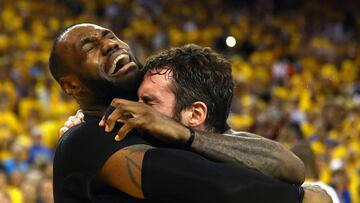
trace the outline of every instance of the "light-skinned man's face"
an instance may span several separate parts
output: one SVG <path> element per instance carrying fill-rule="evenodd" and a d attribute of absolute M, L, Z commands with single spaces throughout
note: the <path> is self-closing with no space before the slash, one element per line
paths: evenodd
<path fill-rule="evenodd" d="M 189 119 L 190 119 L 189 114 L 189 109 L 182 110 L 179 115 L 175 116 L 176 97 L 174 93 L 171 88 L 173 82 L 172 73 L 168 68 L 164 67 L 164 68 L 160 70 L 155 73 L 150 72 L 146 73 L 142 82 L 138 90 L 138 94 L 139 102 L 142 102 L 150 106 L 159 112 L 163 114 L 180 122 L 185 125 L 188 125 Z"/>
<path fill-rule="evenodd" d="M 152 107 L 159 112 L 169 117 L 174 117 L 175 98 L 175 94 L 171 91 L 170 87 L 172 83 L 172 77 L 170 71 L 166 71 L 169 69 L 163 69 L 158 73 L 146 73 L 142 82 L 138 90 L 139 103 L 140 101 Z"/>
<path fill-rule="evenodd" d="M 138 64 L 128 45 L 116 37 L 113 32 L 105 28 L 92 24 L 79 24 L 72 27 L 60 36 L 56 49 L 57 53 L 61 54 L 68 66 L 72 68 L 72 72 L 76 74 L 81 80 L 85 87 L 98 94 L 117 96 L 116 92 L 121 92 L 120 96 L 127 93 L 135 92 L 142 78 L 142 73 L 139 71 Z M 114 85 L 116 88 L 112 89 Z"/>

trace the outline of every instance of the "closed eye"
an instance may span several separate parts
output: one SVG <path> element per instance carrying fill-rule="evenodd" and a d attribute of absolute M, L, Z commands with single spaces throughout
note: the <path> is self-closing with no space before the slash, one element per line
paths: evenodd
<path fill-rule="evenodd" d="M 85 52 L 90 51 L 93 47 L 94 49 L 94 44 L 96 40 L 96 38 L 94 37 L 85 37 L 87 38 L 83 38 L 80 42 L 80 45 L 81 49 L 85 51 Z"/>
<path fill-rule="evenodd" d="M 142 96 L 141 99 L 142 102 L 150 106 L 154 105 L 155 103 L 154 99 L 150 98 L 152 97 L 146 96 Z"/>
<path fill-rule="evenodd" d="M 103 37 L 110 39 L 114 39 L 115 37 L 114 33 L 109 30 L 104 30 L 102 34 Z"/>
<path fill-rule="evenodd" d="M 88 52 L 94 48 L 94 44 L 92 43 L 87 43 L 83 45 L 82 49 L 86 52 Z"/>
<path fill-rule="evenodd" d="M 110 33 L 106 35 L 106 38 L 110 39 L 114 39 L 115 37 L 116 36 L 112 33 Z"/>

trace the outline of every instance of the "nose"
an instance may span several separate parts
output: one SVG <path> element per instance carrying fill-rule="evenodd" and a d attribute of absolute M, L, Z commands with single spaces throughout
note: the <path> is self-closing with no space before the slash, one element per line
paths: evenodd
<path fill-rule="evenodd" d="M 119 44 L 115 41 L 110 39 L 105 39 L 101 40 L 101 50 L 103 55 L 105 56 L 112 52 L 113 51 L 118 49 L 119 48 Z"/>

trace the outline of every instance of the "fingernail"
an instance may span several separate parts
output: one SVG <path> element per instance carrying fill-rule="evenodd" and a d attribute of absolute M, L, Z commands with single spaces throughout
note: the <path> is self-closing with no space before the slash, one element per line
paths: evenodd
<path fill-rule="evenodd" d="M 120 139 L 121 141 L 120 136 L 116 135 L 115 137 L 115 141 L 120 141 Z"/>
<path fill-rule="evenodd" d="M 99 126 L 104 126 L 105 122 L 106 121 L 102 120 L 99 122 Z"/>
<path fill-rule="evenodd" d="M 105 125 L 105 131 L 108 132 L 109 132 L 109 126 L 107 125 Z"/>
<path fill-rule="evenodd" d="M 125 123 L 127 121 L 120 119 L 118 119 L 117 122 L 121 123 Z"/>

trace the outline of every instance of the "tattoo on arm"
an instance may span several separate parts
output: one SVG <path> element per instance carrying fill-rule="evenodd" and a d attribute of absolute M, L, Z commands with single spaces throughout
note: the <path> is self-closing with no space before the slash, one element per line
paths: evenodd
<path fill-rule="evenodd" d="M 124 148 L 124 150 L 130 151 L 129 152 L 129 154 L 125 156 L 126 163 L 127 167 L 128 174 L 130 179 L 132 183 L 137 189 L 137 190 L 142 191 L 141 180 L 142 179 L 137 179 L 135 174 L 141 174 L 141 167 L 139 163 L 137 162 L 135 157 L 137 153 L 145 153 L 145 152 L 153 147 L 146 145 L 138 144 L 140 145 L 135 145 Z"/>
<path fill-rule="evenodd" d="M 281 171 L 280 157 L 278 157 L 279 145 L 272 141 L 250 133 L 241 133 L 241 135 L 225 135 L 196 131 L 196 135 L 191 147 L 194 150 L 208 157 L 218 161 L 233 163 L 257 170 L 270 176 L 279 178 Z"/>
<path fill-rule="evenodd" d="M 134 172 L 135 170 L 140 171 L 141 171 L 141 167 L 133 160 L 127 156 L 125 158 L 127 162 L 127 168 L 129 176 L 133 184 L 138 190 L 142 190 L 141 185 L 141 184 L 135 177 Z"/>
<path fill-rule="evenodd" d="M 136 152 L 141 152 L 143 153 L 150 149 L 155 148 L 149 145 L 141 144 L 135 144 L 137 145 L 132 145 L 124 148 L 124 150 L 126 150 L 130 152 L 129 155 L 130 155 Z"/>

